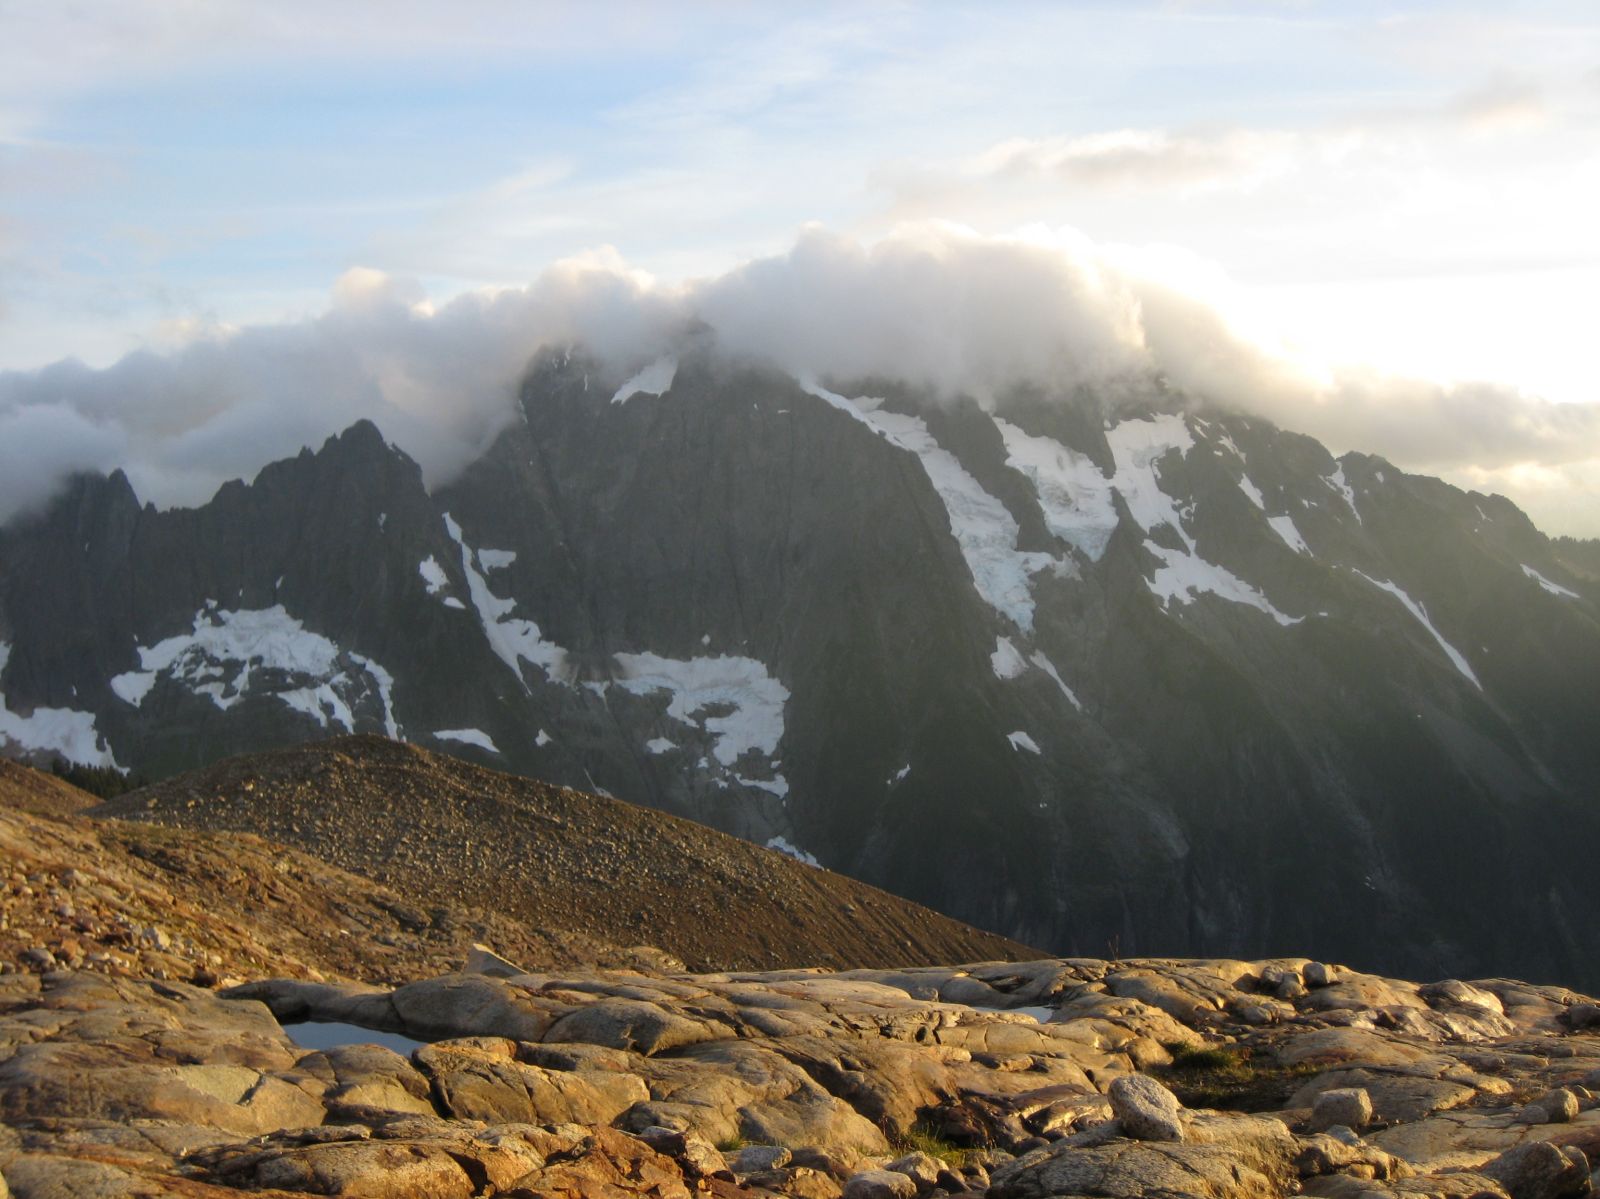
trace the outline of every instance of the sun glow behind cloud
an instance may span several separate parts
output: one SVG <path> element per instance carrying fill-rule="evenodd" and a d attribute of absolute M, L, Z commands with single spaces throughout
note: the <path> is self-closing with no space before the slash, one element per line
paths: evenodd
<path fill-rule="evenodd" d="M 216 393 L 177 394 L 158 420 L 154 393 L 95 402 L 80 458 L 117 427 L 137 442 L 158 422 L 185 426 L 192 479 L 247 469 L 218 433 L 201 439 L 194 413 L 249 411 L 268 387 L 266 357 L 316 330 L 316 351 L 276 372 L 330 392 L 327 414 L 361 411 L 375 393 L 393 421 L 452 430 L 442 443 L 466 453 L 504 408 L 453 395 L 436 400 L 426 358 L 456 337 L 487 359 L 468 381 L 483 388 L 534 341 L 525 300 L 586 254 L 632 310 L 735 295 L 763 271 L 804 296 L 860 258 L 884 296 L 892 251 L 932 219 L 980 231 L 986 265 L 1023 244 L 1054 251 L 1100 307 L 1069 335 L 1038 327 L 1025 270 L 1009 310 L 992 280 L 973 284 L 1035 344 L 978 339 L 973 363 L 1009 348 L 1015 374 L 1038 374 L 1040 356 L 1086 362 L 1123 344 L 1103 329 L 1137 327 L 1145 349 L 1194 389 L 1230 393 L 1335 443 L 1509 491 L 1551 529 L 1600 531 L 1585 413 L 1595 400 L 1588 314 L 1600 282 L 1600 21 L 1586 3 L 1454 4 L 1411 10 L 1355 4 L 841 5 L 794 13 L 738 8 L 512 4 L 188 4 L 129 0 L 8 13 L 0 64 L 0 367 L 32 368 L 70 354 L 105 367 L 131 348 L 155 349 L 140 378 L 159 379 L 171 347 L 200 335 L 176 360 L 242 361 L 243 346 L 260 358 Z M 377 331 L 420 339 L 416 361 L 396 374 L 391 343 L 368 344 Z M 276 441 L 313 435 L 320 416 L 288 412 Z M 791 322 L 790 358 L 829 356 Z M 27 415 L 59 447 L 68 414 Z M 720 315 L 729 337 L 757 320 L 733 302 Z M 936 344 L 921 372 L 948 376 L 950 346 Z M 811 221 L 840 232 L 839 239 L 792 240 Z M 538 328 L 562 324 L 541 307 Z"/>

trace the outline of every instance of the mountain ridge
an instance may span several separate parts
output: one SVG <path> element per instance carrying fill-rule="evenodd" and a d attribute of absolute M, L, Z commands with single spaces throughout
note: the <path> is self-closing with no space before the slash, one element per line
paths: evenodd
<path fill-rule="evenodd" d="M 1592 797 L 1600 656 L 1595 584 L 1572 573 L 1510 501 L 1472 494 L 1235 414 L 1187 411 L 1158 391 L 1114 411 L 1020 396 L 993 412 L 889 386 L 830 389 L 690 350 L 677 359 L 659 394 L 634 391 L 576 350 L 537 359 L 524 384 L 518 417 L 479 461 L 430 496 L 411 462 L 363 425 L 183 514 L 141 510 L 125 484 L 81 484 L 48 513 L 0 532 L 0 687 L 13 703 L 79 711 L 147 771 L 342 729 L 388 731 L 515 771 L 621 796 L 800 852 L 974 922 L 1062 952 L 1316 952 L 1404 973 L 1514 973 L 1588 980 L 1578 879 L 1600 838 Z M 1500 901 L 1461 886 L 1464 877 L 1506 880 Z M 272 651 L 250 668 L 246 641 Z"/>

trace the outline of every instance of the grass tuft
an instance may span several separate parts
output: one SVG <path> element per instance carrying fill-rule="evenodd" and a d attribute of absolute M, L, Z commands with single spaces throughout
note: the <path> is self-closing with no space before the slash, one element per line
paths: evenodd
<path fill-rule="evenodd" d="M 1151 1071 L 1188 1107 L 1251 1112 L 1281 1109 L 1307 1079 L 1321 1072 L 1324 1067 L 1311 1064 L 1284 1066 L 1265 1056 L 1257 1057 L 1249 1047 L 1237 1045 L 1198 1047 L 1191 1045 L 1168 1047 L 1174 1058 L 1170 1065 Z"/>
<path fill-rule="evenodd" d="M 920 1151 L 940 1160 L 953 1169 L 958 1169 L 980 1150 L 958 1146 L 926 1125 L 919 1122 L 904 1133 L 889 1135 L 890 1146 L 897 1156 Z"/>

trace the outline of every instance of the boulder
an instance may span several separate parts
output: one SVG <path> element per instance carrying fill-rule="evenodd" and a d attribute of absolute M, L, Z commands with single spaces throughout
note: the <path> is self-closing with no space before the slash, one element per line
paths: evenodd
<path fill-rule="evenodd" d="M 1500 1183 L 1513 1199 L 1556 1199 L 1587 1194 L 1590 1188 L 1588 1160 L 1581 1151 L 1570 1147 L 1562 1148 L 1548 1142 L 1536 1141 L 1509 1150 L 1479 1168 L 1478 1172 Z"/>
<path fill-rule="evenodd" d="M 1045 1199 L 1057 1196 L 1184 1196 L 1196 1199 L 1280 1199 L 1294 1188 L 1296 1144 L 1283 1125 L 1275 1121 L 1246 1117 L 1195 1119 L 1195 1136 L 1185 1143 L 1112 1140 L 1102 1145 L 1073 1145 L 1067 1139 L 1002 1165 L 992 1172 L 991 1199 Z"/>
<path fill-rule="evenodd" d="M 1368 1092 L 1362 1088 L 1338 1088 L 1325 1091 L 1317 1095 L 1314 1102 L 1310 1125 L 1313 1131 L 1320 1132 L 1339 1125 L 1358 1130 L 1373 1120 L 1373 1106 Z"/>
<path fill-rule="evenodd" d="M 1184 1127 L 1181 1119 L 1182 1105 L 1170 1090 L 1149 1076 L 1136 1074 L 1115 1078 L 1108 1091 L 1113 1114 L 1126 1135 L 1136 1140 L 1166 1142 L 1175 1142 L 1184 1140 Z"/>
<path fill-rule="evenodd" d="M 541 1038 L 531 1037 L 523 1039 L 542 1039 L 551 1043 L 578 1042 L 631 1051 L 647 1055 L 715 1039 L 716 1034 L 703 1022 L 686 1018 L 653 1002 L 622 999 L 607 999 L 580 1008 L 559 1018 Z"/>
<path fill-rule="evenodd" d="M 1551 1090 L 1521 1108 L 1516 1117 L 1519 1122 L 1529 1124 L 1542 1124 L 1569 1123 L 1578 1117 L 1580 1109 L 1579 1097 L 1573 1090 L 1563 1087 Z"/>
<path fill-rule="evenodd" d="M 790 1149 L 780 1145 L 752 1145 L 739 1150 L 728 1163 L 728 1167 L 735 1175 L 741 1175 L 782 1168 L 790 1162 L 792 1155 Z"/>
<path fill-rule="evenodd" d="M 926 1152 L 916 1151 L 899 1157 L 887 1164 L 886 1169 L 906 1175 L 915 1183 L 919 1191 L 931 1190 L 947 1170 L 944 1163 Z"/>
<path fill-rule="evenodd" d="M 842 1188 L 843 1199 L 914 1199 L 917 1194 L 917 1184 L 905 1174 L 887 1169 L 870 1169 L 853 1174 Z"/>

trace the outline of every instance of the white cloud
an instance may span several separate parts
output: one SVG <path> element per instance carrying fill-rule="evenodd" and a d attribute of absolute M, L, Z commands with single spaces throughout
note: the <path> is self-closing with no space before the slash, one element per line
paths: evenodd
<path fill-rule="evenodd" d="M 517 381 L 538 347 L 580 340 L 623 374 L 661 353 L 695 320 L 708 324 L 723 351 L 772 361 L 793 373 L 838 379 L 884 376 L 993 402 L 1023 384 L 1111 402 L 1157 372 L 1202 401 L 1245 408 L 1344 448 L 1381 452 L 1401 465 L 1504 483 L 1515 499 L 1528 494 L 1568 532 L 1584 521 L 1576 494 L 1589 495 L 1585 532 L 1594 532 L 1594 485 L 1600 454 L 1600 406 L 1551 403 L 1504 386 L 1420 380 L 1298 357 L 1216 267 L 1177 251 L 1101 247 L 1069 229 L 990 238 L 954 225 L 905 226 L 872 243 L 809 227 L 788 250 L 685 285 L 662 284 L 608 251 L 555 264 L 528 287 L 471 293 L 434 309 L 418 285 L 372 270 L 354 270 L 337 281 L 329 310 L 310 320 L 229 330 L 204 325 L 179 331 L 191 339 L 165 355 L 141 351 L 99 372 L 71 362 L 0 378 L 0 517 L 40 499 L 70 470 L 124 465 L 142 496 L 163 504 L 202 502 L 222 480 L 245 475 L 368 416 L 421 463 L 430 486 L 445 480 L 481 451 L 512 417 Z"/>

